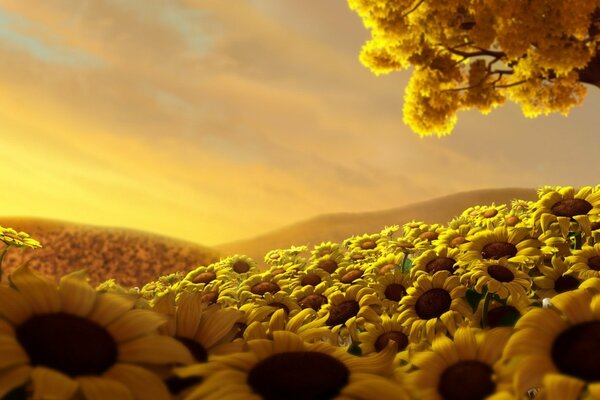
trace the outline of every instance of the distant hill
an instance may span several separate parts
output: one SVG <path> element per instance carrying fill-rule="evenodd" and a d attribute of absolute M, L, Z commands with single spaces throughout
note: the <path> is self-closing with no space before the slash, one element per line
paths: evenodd
<path fill-rule="evenodd" d="M 140 286 L 161 276 L 178 271 L 187 272 L 200 265 L 207 265 L 219 260 L 219 253 L 213 249 L 193 243 L 140 231 L 121 228 L 109 228 L 47 219 L 20 217 L 0 217 L 0 225 L 25 232 L 42 244 L 43 248 L 22 250 L 11 248 L 3 261 L 4 271 L 2 279 L 6 283 L 7 273 L 30 258 L 29 266 L 46 276 L 57 278 L 71 271 L 87 268 L 91 283 L 95 285 L 113 277 L 121 284 L 127 286 Z"/>
<path fill-rule="evenodd" d="M 267 252 L 274 249 L 284 249 L 294 245 L 317 245 L 325 241 L 340 242 L 354 235 L 369 234 L 378 232 L 386 226 L 397 224 L 401 226 L 405 223 L 415 220 L 427 223 L 446 223 L 469 207 L 476 205 L 505 204 L 509 205 L 513 199 L 537 201 L 537 189 L 517 188 L 505 188 L 501 189 L 490 189 L 462 192 L 396 208 L 381 211 L 360 213 L 342 213 L 321 215 L 303 222 L 298 223 L 249 239 L 212 246 L 225 256 L 237 254 L 244 254 L 254 259 L 260 265 L 265 266 L 263 259 Z"/>

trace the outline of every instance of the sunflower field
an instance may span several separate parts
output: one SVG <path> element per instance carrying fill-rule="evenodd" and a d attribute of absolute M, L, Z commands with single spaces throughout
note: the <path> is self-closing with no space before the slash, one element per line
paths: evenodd
<path fill-rule="evenodd" d="M 418 221 L 384 227 L 380 233 L 357 235 L 340 242 L 273 250 L 265 255 L 266 271 L 261 271 L 255 261 L 241 254 L 225 258 L 213 264 L 162 277 L 139 288 L 121 286 L 112 278 L 93 288 L 82 270 L 61 277 L 58 286 L 23 264 L 0 287 L 0 399 L 185 400 L 431 399 L 464 400 L 544 399 L 551 400 L 600 399 L 600 185 L 580 188 L 549 186 L 539 187 L 537 202 L 514 199 L 510 204 L 473 205 L 449 222 L 431 224 Z M 0 265 L 7 249 L 42 245 L 25 233 L 0 227 L 0 240 L 6 245 L 0 252 Z"/>

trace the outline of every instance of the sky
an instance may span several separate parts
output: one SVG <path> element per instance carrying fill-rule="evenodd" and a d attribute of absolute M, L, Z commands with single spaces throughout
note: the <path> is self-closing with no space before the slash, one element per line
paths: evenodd
<path fill-rule="evenodd" d="M 344 0 L 77 0 L 0 0 L 0 159 L 2 163 L 1 216 L 41 217 L 96 225 L 134 228 L 211 246 L 249 238 L 325 213 L 378 211 L 463 191 L 510 187 L 538 188 L 544 185 L 583 186 L 600 184 L 600 167 L 598 163 L 600 89 L 590 86 L 584 104 L 573 109 L 568 117 L 554 115 L 527 120 L 518 106 L 508 103 L 485 117 L 475 111 L 462 112 L 451 136 L 420 138 L 402 122 L 403 97 L 410 70 L 377 77 L 358 61 L 359 50 L 370 34 Z"/>

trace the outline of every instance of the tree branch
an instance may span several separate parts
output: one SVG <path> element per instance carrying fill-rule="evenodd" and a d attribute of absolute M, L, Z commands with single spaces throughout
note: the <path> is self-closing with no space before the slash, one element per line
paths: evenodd
<path fill-rule="evenodd" d="M 413 12 L 416 11 L 417 7 L 418 9 L 422 3 L 424 3 L 425 0 L 419 0 L 412 8 L 403 14 L 402 13 L 401 18 L 404 18 Z"/>

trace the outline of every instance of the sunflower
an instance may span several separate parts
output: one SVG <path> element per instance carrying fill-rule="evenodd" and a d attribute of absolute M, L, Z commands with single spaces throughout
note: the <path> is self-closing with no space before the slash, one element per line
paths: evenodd
<path fill-rule="evenodd" d="M 600 294 L 593 295 L 591 291 L 580 289 L 556 295 L 552 300 L 553 307 L 531 310 L 516 323 L 517 332 L 510 338 L 504 352 L 505 357 L 515 357 L 518 361 L 518 370 L 515 376 L 515 385 L 518 393 L 522 393 L 531 388 L 538 388 L 544 386 L 546 377 L 552 376 L 552 390 L 557 399 L 571 398 L 573 379 L 580 381 L 579 386 L 584 387 L 597 398 L 600 394 L 600 368 L 597 357 L 600 352 Z"/>
<path fill-rule="evenodd" d="M 262 306 L 268 306 L 278 308 L 283 310 L 291 317 L 298 313 L 302 308 L 294 298 L 292 298 L 290 294 L 284 291 L 280 291 L 275 293 L 266 292 L 262 297 L 257 297 L 254 301 L 257 305 Z"/>
<path fill-rule="evenodd" d="M 442 335 L 434 339 L 431 351 L 420 352 L 413 357 L 412 362 L 418 369 L 410 374 L 407 380 L 418 398 L 434 400 L 479 400 L 498 392 L 511 389 L 512 384 L 510 370 L 501 364 L 502 351 L 510 336 L 514 331 L 509 328 L 498 328 L 485 331 L 467 327 L 458 327 L 452 339 Z"/>
<path fill-rule="evenodd" d="M 391 241 L 393 235 L 400 229 L 399 225 L 394 225 L 390 226 L 385 226 L 380 232 L 381 237 L 384 237 Z"/>
<path fill-rule="evenodd" d="M 240 339 L 233 340 L 237 332 L 235 324 L 243 318 L 243 312 L 233 309 L 223 309 L 217 304 L 210 306 L 206 303 L 201 301 L 202 294 L 198 292 L 193 293 L 185 292 L 176 295 L 174 291 L 169 291 L 158 298 L 153 306 L 153 310 L 168 317 L 168 322 L 158 328 L 159 332 L 174 338 L 186 347 L 192 355 L 196 363 L 206 362 L 210 354 L 220 355 L 241 351 L 245 343 Z M 195 380 L 182 380 L 173 374 L 170 367 L 158 370 L 171 394 L 176 395 L 182 394 L 191 386 L 199 382 Z"/>
<path fill-rule="evenodd" d="M 565 260 L 570 266 L 569 271 L 582 280 L 595 277 L 600 277 L 600 243 L 593 246 L 584 245 L 581 250 L 574 250 L 571 256 L 566 257 Z"/>
<path fill-rule="evenodd" d="M 535 288 L 534 293 L 539 299 L 548 298 L 552 298 L 556 295 L 564 292 L 574 290 L 578 288 L 583 279 L 577 278 L 574 273 L 568 272 L 569 266 L 560 256 L 554 255 L 551 260 L 551 267 L 544 264 L 537 266 L 538 271 L 543 275 L 532 278 Z"/>
<path fill-rule="evenodd" d="M 212 304 L 218 303 L 227 306 L 232 306 L 237 305 L 239 301 L 238 296 L 238 285 L 236 279 L 213 280 L 207 283 L 192 283 L 191 281 L 185 280 L 181 281 L 180 284 L 173 288 L 177 293 L 190 292 L 200 294 L 200 301 L 205 303 Z"/>
<path fill-rule="evenodd" d="M 505 204 L 497 205 L 494 202 L 490 205 L 482 205 L 484 206 L 477 205 L 466 209 L 460 216 L 469 217 L 473 226 L 481 227 L 487 229 L 493 229 L 497 226 L 499 226 L 504 223 L 507 212 L 506 211 L 507 206 Z"/>
<path fill-rule="evenodd" d="M 274 276 L 267 272 L 263 273 L 251 275 L 241 282 L 238 291 L 239 304 L 245 304 L 258 298 L 262 297 L 267 293 L 274 294 L 282 290 L 286 291 L 289 281 L 280 275 Z"/>
<path fill-rule="evenodd" d="M 300 287 L 295 287 L 291 294 L 291 298 L 303 309 L 310 308 L 316 311 L 319 311 L 323 305 L 327 304 L 328 300 L 327 296 L 325 294 L 326 291 L 334 285 L 328 281 L 319 282 L 316 286 L 310 285 L 304 285 Z"/>
<path fill-rule="evenodd" d="M 460 275 L 462 271 L 457 264 L 457 260 L 461 254 L 460 250 L 455 248 L 453 249 L 445 247 L 437 247 L 437 248 L 424 251 L 424 252 L 413 260 L 412 268 L 410 270 L 411 277 L 415 278 L 422 274 L 428 274 L 433 275 L 436 271 L 445 270 L 453 274 Z"/>
<path fill-rule="evenodd" d="M 433 246 L 438 247 L 459 248 L 459 246 L 467 242 L 467 237 L 472 236 L 477 232 L 484 228 L 478 227 L 474 227 L 468 224 L 462 223 L 460 225 L 453 227 L 449 227 L 445 229 L 439 234 L 438 238 L 432 241 Z"/>
<path fill-rule="evenodd" d="M 327 242 L 323 242 L 319 245 L 315 245 L 311 252 L 311 256 L 308 262 L 314 262 L 314 261 L 323 257 L 328 256 L 335 258 L 341 254 L 342 252 L 340 244 L 329 241 Z"/>
<path fill-rule="evenodd" d="M 416 238 L 409 238 L 401 237 L 394 240 L 389 241 L 385 244 L 385 248 L 380 256 L 385 256 L 389 254 L 397 255 L 402 254 L 408 257 L 409 255 L 414 254 L 420 250 L 415 247 Z"/>
<path fill-rule="evenodd" d="M 367 272 L 365 266 L 353 265 L 351 264 L 346 266 L 338 268 L 331 276 L 333 280 L 334 284 L 338 284 L 343 291 L 348 285 L 358 285 L 367 286 L 369 282 L 372 282 L 376 272 L 371 271 Z"/>
<path fill-rule="evenodd" d="M 557 254 L 564 257 L 571 255 L 571 242 L 565 238 L 556 226 L 551 226 L 543 232 L 540 232 L 537 238 L 542 244 L 540 249 L 545 257 L 550 257 Z"/>
<path fill-rule="evenodd" d="M 214 264 L 207 266 L 200 266 L 187 273 L 180 283 L 182 290 L 187 284 L 207 285 L 214 281 L 226 281 L 234 279 L 234 273 L 225 268 L 220 268 Z M 195 287 L 201 287 L 200 285 Z"/>
<path fill-rule="evenodd" d="M 570 222 L 573 220 L 588 237 L 591 233 L 590 229 L 591 227 L 590 217 L 595 217 L 600 215 L 600 191 L 595 190 L 590 186 L 582 187 L 576 194 L 573 187 L 546 187 L 546 190 L 538 193 L 540 197 L 536 204 L 536 210 L 533 215 L 534 226 L 540 226 L 542 230 L 546 230 L 551 223 L 557 222 L 561 229 L 563 236 L 566 236 L 570 229 Z"/>
<path fill-rule="evenodd" d="M 417 278 L 412 287 L 407 289 L 408 294 L 399 301 L 401 305 L 398 311 L 403 324 L 410 326 L 410 334 L 409 338 L 411 342 L 418 342 L 423 338 L 427 339 L 430 344 L 436 335 L 447 332 L 451 334 L 473 314 L 470 307 L 464 298 L 467 288 L 460 284 L 459 277 L 451 275 L 449 271 L 437 271 L 433 276 L 423 274 Z"/>
<path fill-rule="evenodd" d="M 241 281 L 246 278 L 252 275 L 260 272 L 257 264 L 252 258 L 242 255 L 233 255 L 235 256 L 228 257 L 214 264 L 216 269 L 221 269 L 236 276 L 238 281 Z"/>
<path fill-rule="evenodd" d="M 333 253 L 331 254 L 327 254 L 314 260 L 309 266 L 308 268 L 318 268 L 328 273 L 328 274 L 332 274 L 339 268 L 350 264 L 351 260 L 347 259 L 345 254 L 341 253 Z"/>
<path fill-rule="evenodd" d="M 390 271 L 395 270 L 402 270 L 403 261 L 406 259 L 407 261 L 407 255 L 402 253 L 398 254 L 390 253 L 384 253 L 376 260 L 365 267 L 366 273 L 373 274 L 373 278 L 384 275 Z M 407 263 L 405 261 L 405 268 Z"/>
<path fill-rule="evenodd" d="M 390 313 L 395 313 L 398 309 L 400 300 L 407 294 L 407 288 L 412 287 L 413 281 L 409 274 L 405 273 L 398 269 L 393 269 L 378 277 L 376 281 L 369 284 L 369 287 L 373 288 L 379 297 L 382 303 L 382 307 Z"/>
<path fill-rule="evenodd" d="M 17 232 L 11 228 L 7 228 L 0 226 L 0 241 L 4 242 L 6 246 L 4 249 L 6 249 L 10 246 L 21 248 L 28 247 L 33 249 L 37 248 L 41 248 L 43 246 L 38 241 L 30 237 L 27 233 L 23 232 Z"/>
<path fill-rule="evenodd" d="M 0 357 L 0 397 L 18 387 L 33 391 L 33 398 L 69 398 L 76 396 L 96 400 L 100 394 L 106 398 L 170 399 L 167 389 L 159 376 L 143 366 L 179 363 L 188 364 L 194 361 L 186 347 L 173 338 L 157 334 L 156 328 L 165 323 L 165 317 L 151 311 L 132 309 L 133 300 L 125 296 L 108 293 L 99 294 L 86 282 L 84 271 L 73 272 L 62 277 L 58 287 L 25 266 L 20 266 L 10 276 L 13 288 L 0 285 L 0 340 L 3 344 Z"/>
<path fill-rule="evenodd" d="M 481 230 L 471 237 L 466 238 L 471 242 L 461 245 L 461 248 L 465 250 L 465 254 L 461 255 L 457 263 L 461 266 L 466 265 L 475 260 L 499 259 L 503 257 L 509 257 L 508 261 L 515 263 L 531 264 L 535 264 L 542 253 L 540 249 L 541 245 L 540 241 L 530 237 L 530 228 L 508 228 L 503 225 L 492 230 Z"/>
<path fill-rule="evenodd" d="M 304 270 L 299 270 L 295 275 L 290 278 L 289 287 L 292 292 L 298 288 L 306 286 L 311 286 L 315 287 L 323 283 L 326 287 L 330 287 L 333 283 L 333 279 L 331 275 L 323 269 L 312 266 Z"/>
<path fill-rule="evenodd" d="M 434 247 L 433 243 L 446 228 L 441 224 L 435 224 L 417 223 L 410 223 L 405 225 L 405 238 L 413 243 L 416 249 L 422 251 Z"/>
<path fill-rule="evenodd" d="M 346 239 L 341 243 L 351 252 L 356 252 L 363 253 L 367 256 L 381 251 L 381 246 L 386 240 L 379 232 L 374 234 L 366 234 L 359 236 L 353 236 L 350 238 Z"/>
<path fill-rule="evenodd" d="M 214 357 L 209 363 L 180 368 L 175 371 L 182 377 L 201 376 L 205 379 L 185 400 L 207 399 L 213 400 L 246 399 L 250 400 L 269 399 L 331 399 L 335 398 L 370 399 L 376 398 L 395 399 L 409 399 L 403 386 L 390 379 L 392 361 L 395 354 L 394 346 L 390 345 L 383 351 L 370 356 L 358 357 L 348 354 L 344 350 L 326 343 L 306 343 L 296 334 L 286 331 L 275 331 L 272 340 L 259 339 L 248 341 L 249 351 L 220 357 Z"/>
<path fill-rule="evenodd" d="M 497 260 L 475 260 L 471 265 L 470 270 L 461 276 L 461 282 L 466 285 L 475 289 L 479 293 L 483 293 L 485 289 L 487 292 L 496 294 L 501 299 L 507 299 L 510 295 L 513 299 L 526 296 L 531 287 L 531 278 L 525 273 L 519 270 L 514 264 L 509 262 L 505 256 Z"/>

